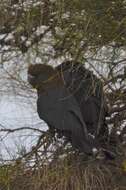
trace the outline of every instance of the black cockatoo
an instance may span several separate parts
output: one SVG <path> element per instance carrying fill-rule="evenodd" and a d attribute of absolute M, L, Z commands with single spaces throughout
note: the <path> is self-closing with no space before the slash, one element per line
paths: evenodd
<path fill-rule="evenodd" d="M 57 68 L 54 68 L 48 65 L 40 64 L 35 64 L 37 65 L 33 65 L 29 66 L 28 71 L 28 80 L 29 82 L 33 87 L 37 89 L 38 96 L 37 105 L 37 110 L 40 118 L 44 120 L 49 126 L 50 127 L 62 132 L 69 140 L 74 148 L 78 149 L 81 152 L 83 152 L 87 154 L 92 154 L 95 149 L 96 151 L 97 145 L 95 138 L 90 134 L 89 134 L 84 120 L 82 115 L 81 110 L 76 98 L 75 99 L 74 94 L 70 93 L 69 89 L 66 86 L 63 79 L 62 74 Z"/>
<path fill-rule="evenodd" d="M 63 79 L 64 83 L 66 87 L 69 91 L 75 98 L 80 108 L 83 119 L 87 127 L 88 132 L 95 136 L 95 138 L 99 138 L 103 141 L 105 141 L 108 136 L 108 127 L 105 121 L 105 118 L 108 114 L 108 109 L 103 90 L 103 85 L 100 79 L 99 79 L 90 71 L 84 67 L 81 63 L 69 61 L 66 61 L 56 67 Z"/>

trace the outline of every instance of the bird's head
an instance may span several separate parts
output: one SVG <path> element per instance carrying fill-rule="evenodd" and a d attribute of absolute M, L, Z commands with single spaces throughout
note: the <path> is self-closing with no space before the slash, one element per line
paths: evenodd
<path fill-rule="evenodd" d="M 57 76 L 57 71 L 51 66 L 43 64 L 37 64 L 35 65 L 30 65 L 28 69 L 28 81 L 32 86 L 32 87 L 37 89 L 40 85 L 45 85 L 49 83 L 54 80 Z"/>

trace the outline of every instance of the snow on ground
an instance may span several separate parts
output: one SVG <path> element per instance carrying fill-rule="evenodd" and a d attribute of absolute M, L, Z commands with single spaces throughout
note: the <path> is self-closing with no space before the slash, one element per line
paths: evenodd
<path fill-rule="evenodd" d="M 40 128 L 41 130 L 45 130 L 47 129 L 47 125 L 41 120 L 39 118 L 35 109 L 33 109 L 33 106 L 29 104 L 19 101 L 16 97 L 11 97 L 7 96 L 9 97 L 4 97 L 4 98 L 0 100 L 0 128 L 8 128 L 12 129 L 21 127 L 25 127 Z M 9 155 L 12 159 L 18 152 L 19 154 L 19 150 L 23 149 L 25 147 L 28 149 L 35 144 L 37 137 L 38 133 L 35 132 L 30 130 L 25 130 L 18 132 L 10 134 L 11 135 L 5 135 L 5 133 L 1 133 L 0 136 L 0 160 L 3 156 L 7 158 L 8 158 Z"/>

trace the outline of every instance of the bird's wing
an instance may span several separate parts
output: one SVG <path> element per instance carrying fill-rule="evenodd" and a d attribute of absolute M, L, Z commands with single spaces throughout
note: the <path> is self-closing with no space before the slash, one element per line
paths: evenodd
<path fill-rule="evenodd" d="M 73 68 L 70 62 L 64 62 L 56 68 L 61 74 L 64 80 L 64 83 L 66 87 L 75 98 L 80 108 L 80 109 L 83 119 L 85 122 L 89 131 L 93 134 L 98 134 L 100 130 L 105 131 L 107 130 L 105 123 L 105 117 L 107 114 L 107 105 L 104 98 L 103 91 L 102 82 L 90 71 L 84 68 L 82 64 L 78 65 L 79 64 L 74 64 Z"/>
<path fill-rule="evenodd" d="M 73 112 L 76 117 L 78 117 L 79 122 L 83 125 L 83 119 L 81 114 L 80 109 L 75 99 L 72 95 L 70 95 L 67 89 L 63 87 L 60 87 L 49 90 L 50 89 L 48 89 L 46 94 L 43 93 L 39 94 L 37 104 L 38 113 L 40 117 L 41 118 L 45 120 L 50 120 L 51 122 L 55 122 L 55 126 L 57 126 L 57 128 L 60 128 L 61 122 L 63 122 L 64 119 L 62 118 L 67 117 L 67 112 Z M 65 125 L 64 128 L 66 128 Z M 57 121 L 54 121 L 55 120 Z"/>
<path fill-rule="evenodd" d="M 45 95 L 43 94 L 39 95 L 38 101 L 37 103 L 38 107 L 38 111 L 40 118 L 44 120 L 47 124 L 49 124 L 59 130 L 63 131 L 67 131 L 71 132 L 72 136 L 72 143 L 74 147 L 79 149 L 79 150 L 84 152 L 91 153 L 92 149 L 95 145 L 93 144 L 94 140 L 90 138 L 89 137 L 87 130 L 86 125 L 83 120 L 80 109 L 75 99 L 72 95 L 70 95 L 66 88 L 61 87 L 61 88 L 54 89 L 48 90 L 47 94 Z"/>

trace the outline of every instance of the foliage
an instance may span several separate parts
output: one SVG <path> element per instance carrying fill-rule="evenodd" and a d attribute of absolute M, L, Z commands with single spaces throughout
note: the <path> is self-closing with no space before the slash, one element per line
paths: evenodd
<path fill-rule="evenodd" d="M 69 190 L 69 189 L 76 190 L 76 189 L 80 190 L 84 189 L 86 190 L 90 189 L 92 190 L 96 189 L 97 190 L 101 189 L 105 190 L 114 189 L 122 190 L 125 189 L 126 182 L 125 181 L 125 177 L 126 173 L 122 170 L 120 166 L 121 162 L 117 160 L 113 162 L 109 161 L 100 161 L 96 159 L 89 159 L 88 161 L 83 158 L 85 157 L 79 157 L 76 155 L 68 155 L 66 158 L 59 160 L 56 162 L 52 164 L 52 163 L 48 165 L 38 165 L 38 168 L 32 168 L 34 167 L 27 168 L 25 165 L 24 169 L 21 169 L 20 165 L 18 165 L 18 172 L 16 173 L 12 173 L 12 179 L 9 183 L 9 189 L 21 190 L 25 189 L 32 190 L 38 189 L 36 190 L 42 190 L 55 189 L 60 190 L 64 189 Z M 4 189 L 6 190 L 7 185 L 5 185 Z"/>

